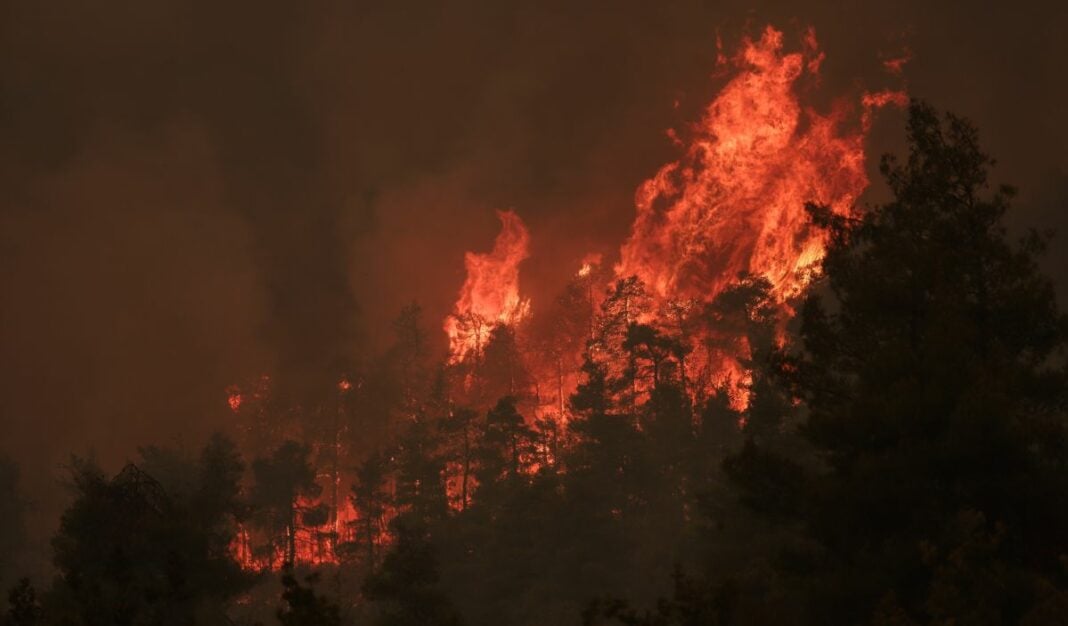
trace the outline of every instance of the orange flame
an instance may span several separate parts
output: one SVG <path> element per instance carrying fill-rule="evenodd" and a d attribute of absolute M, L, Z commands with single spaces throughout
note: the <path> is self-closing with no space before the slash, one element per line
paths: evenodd
<path fill-rule="evenodd" d="M 299 525 L 295 528 L 294 543 L 294 564 L 307 565 L 337 564 L 341 561 L 346 545 L 356 540 L 354 528 L 360 517 L 347 498 L 339 503 L 335 519 L 321 525 Z M 254 529 L 239 523 L 237 531 L 229 547 L 231 558 L 247 571 L 281 570 L 285 564 L 285 537 L 267 537 L 262 530 Z M 300 498 L 295 506 L 301 510 L 316 507 L 322 500 L 312 498 Z M 378 540 L 383 543 L 388 543 L 388 536 L 382 535 Z"/>
<path fill-rule="evenodd" d="M 450 361 L 461 362 L 468 354 L 477 354 L 484 344 L 492 328 L 498 324 L 513 324 L 527 317 L 530 307 L 529 300 L 522 298 L 519 291 L 519 265 L 528 255 L 529 235 L 522 221 L 514 211 L 497 211 L 503 227 L 495 240 L 493 250 L 488 253 L 467 252 L 465 256 L 466 278 L 452 313 L 444 322 L 444 329 L 450 339 Z"/>
<path fill-rule="evenodd" d="M 602 255 L 599 253 L 588 253 L 582 258 L 580 268 L 576 274 L 577 277 L 583 278 L 588 276 L 591 274 L 595 267 L 599 267 L 602 261 Z"/>
<path fill-rule="evenodd" d="M 682 301 L 711 301 L 742 273 L 764 276 L 771 284 L 771 294 L 789 315 L 788 301 L 802 292 L 825 253 L 826 234 L 810 227 L 805 205 L 810 202 L 828 206 L 837 214 L 848 215 L 868 183 L 863 145 L 874 107 L 908 104 L 905 93 L 888 90 L 862 94 L 859 120 L 849 115 L 851 108 L 840 102 L 828 115 L 801 105 L 796 84 L 805 74 L 817 77 L 823 57 L 812 28 L 801 37 L 801 52 L 784 53 L 783 33 L 768 25 L 759 40 L 744 39 L 741 52 L 734 60 L 738 72 L 707 107 L 681 159 L 665 165 L 636 191 L 636 217 L 615 269 L 618 277 L 638 276 L 648 287 L 659 308 Z M 705 355 L 715 385 L 732 386 L 732 403 L 738 409 L 747 406 L 749 374 L 738 361 L 748 357 L 748 346 L 739 344 L 739 354 Z"/>
<path fill-rule="evenodd" d="M 906 48 L 897 56 L 885 59 L 882 63 L 883 68 L 889 73 L 895 75 L 902 75 L 905 65 L 912 60 L 912 51 L 908 48 Z"/>
<path fill-rule="evenodd" d="M 844 108 L 825 116 L 801 106 L 794 85 L 805 72 L 815 74 L 823 57 L 811 30 L 804 35 L 803 52 L 783 54 L 783 33 L 769 26 L 757 42 L 747 38 L 736 62 L 740 71 L 708 106 L 682 159 L 664 166 L 638 189 L 636 196 L 637 213 L 630 237 L 622 246 L 617 275 L 641 277 L 661 304 L 677 299 L 711 300 L 742 271 L 765 276 L 772 283 L 774 295 L 781 302 L 800 292 L 806 281 L 806 272 L 824 256 L 824 234 L 810 228 L 804 206 L 808 201 L 828 205 L 838 214 L 848 214 L 868 183 L 865 171 L 864 130 L 843 131 Z M 864 100 L 868 107 L 900 102 L 901 96 L 884 95 Z"/>

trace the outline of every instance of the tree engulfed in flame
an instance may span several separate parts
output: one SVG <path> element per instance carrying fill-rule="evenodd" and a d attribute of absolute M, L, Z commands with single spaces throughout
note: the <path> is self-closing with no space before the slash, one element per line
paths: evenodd
<path fill-rule="evenodd" d="M 522 298 L 519 291 L 519 265 L 528 255 L 529 236 L 526 227 L 514 211 L 497 211 L 502 227 L 495 241 L 493 249 L 488 253 L 467 252 L 465 256 L 466 278 L 452 313 L 443 323 L 450 342 L 450 359 L 454 362 L 461 361 L 471 354 L 478 354 L 496 324 L 514 324 L 526 317 L 529 312 L 529 300 Z"/>
<path fill-rule="evenodd" d="M 848 108 L 840 105 L 827 116 L 801 106 L 794 84 L 806 73 L 817 74 L 822 56 L 810 29 L 801 52 L 783 54 L 783 33 L 768 26 L 759 40 L 744 39 L 742 50 L 735 60 L 739 72 L 707 107 L 682 160 L 665 165 L 638 189 L 636 196 L 637 213 L 630 238 L 622 245 L 618 276 L 638 276 L 662 304 L 677 299 L 711 300 L 742 272 L 767 277 L 779 302 L 799 293 L 806 281 L 806 270 L 823 258 L 824 234 L 809 227 L 805 204 L 811 202 L 829 206 L 837 214 L 849 214 L 868 182 L 865 172 L 864 125 L 851 131 L 844 130 Z M 864 106 L 884 105 L 889 99 L 865 99 Z"/>

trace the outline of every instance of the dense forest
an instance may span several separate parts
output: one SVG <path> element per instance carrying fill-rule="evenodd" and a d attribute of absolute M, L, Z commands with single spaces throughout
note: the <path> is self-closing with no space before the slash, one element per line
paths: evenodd
<path fill-rule="evenodd" d="M 713 300 L 645 321 L 652 302 L 642 281 L 589 271 L 576 276 L 535 330 L 493 325 L 463 361 L 434 362 L 418 305 L 407 306 L 396 319 L 393 347 L 347 372 L 315 410 L 288 404 L 254 385 L 230 392 L 237 427 L 206 442 L 199 451 L 147 444 L 114 476 L 84 457 L 70 459 L 71 501 L 52 540 L 54 579 L 30 581 L 17 568 L 24 527 L 17 466 L 0 463 L 0 577 L 9 591 L 4 626 L 59 625 L 546 625 L 710 626 L 783 624 L 972 625 L 1068 623 L 1067 320 L 1036 263 L 1049 239 L 1034 232 L 1015 242 L 1003 224 L 1014 190 L 987 181 L 992 164 L 970 122 L 916 101 L 909 108 L 906 155 L 880 163 L 891 199 L 848 216 L 814 204 L 806 207 L 812 228 L 826 232 L 829 243 L 816 276 L 787 307 L 777 305 L 763 276 L 742 274 Z M 698 385 L 691 357 L 697 350 L 725 350 L 741 341 L 742 389 Z M 547 392 L 530 370 L 532 362 L 554 364 L 558 387 Z M 482 332 L 479 319 L 457 321 Z M 578 386 L 564 398 L 569 376 Z"/>

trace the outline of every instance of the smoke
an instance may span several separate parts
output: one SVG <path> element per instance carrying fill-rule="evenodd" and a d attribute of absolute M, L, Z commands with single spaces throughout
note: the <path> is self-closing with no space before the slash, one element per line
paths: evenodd
<path fill-rule="evenodd" d="M 432 329 L 447 312 L 464 277 L 463 252 L 487 249 L 499 228 L 493 209 L 515 209 L 531 230 L 531 253 L 520 278 L 536 312 L 590 251 L 612 256 L 629 231 L 636 185 L 678 155 L 664 131 L 693 122 L 723 81 L 715 77 L 717 32 L 730 50 L 741 35 L 775 22 L 792 38 L 812 24 L 828 57 L 822 70 L 828 93 L 883 87 L 881 62 L 909 48 L 914 59 L 904 68 L 910 92 L 973 118 L 1004 167 L 998 174 L 1023 187 L 1021 221 L 1054 227 L 1065 215 L 1048 207 L 1063 198 L 1068 123 L 1060 113 L 1067 89 L 1058 66 L 1068 51 L 1056 27 L 1065 22 L 1065 9 L 1015 5 L 976 12 L 971 3 L 844 6 L 839 3 L 763 3 L 537 2 L 236 2 L 183 1 L 90 3 L 74 0 L 40 3 L 0 0 L 0 358 L 0 447 L 23 464 L 31 489 L 50 487 L 55 468 L 69 452 L 94 451 L 113 464 L 147 441 L 192 441 L 227 422 L 225 386 L 270 372 L 297 401 L 336 381 L 336 372 L 387 343 L 388 322 L 405 302 L 419 299 Z M 897 148 L 901 121 L 889 117 L 873 129 L 871 152 Z"/>

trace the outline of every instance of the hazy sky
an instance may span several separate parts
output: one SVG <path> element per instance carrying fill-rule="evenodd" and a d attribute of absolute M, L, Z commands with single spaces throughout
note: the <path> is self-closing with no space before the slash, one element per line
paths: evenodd
<path fill-rule="evenodd" d="M 334 371 L 373 349 L 403 303 L 418 298 L 435 330 L 463 279 L 463 250 L 489 248 L 498 225 L 493 208 L 514 208 L 530 226 L 533 253 L 523 269 L 524 290 L 533 295 L 553 292 L 589 250 L 613 255 L 630 227 L 634 187 L 676 154 L 664 131 L 691 121 L 724 81 L 713 76 L 717 31 L 729 49 L 770 22 L 784 30 L 792 47 L 805 26 L 814 26 L 827 57 L 816 103 L 886 82 L 879 60 L 909 47 L 914 57 L 904 72 L 910 93 L 973 119 L 1001 166 L 997 176 L 1023 188 L 1013 224 L 1068 224 L 1068 118 L 1065 113 L 1068 10 L 1019 1 L 979 11 L 975 2 L 651 2 L 647 0 L 417 3 L 393 0 L 288 2 L 0 0 L 0 433 L 0 449 L 24 463 L 31 486 L 46 484 L 67 453 L 94 450 L 106 461 L 131 456 L 137 443 L 196 440 L 226 420 L 225 386 L 270 371 L 297 390 L 330 382 Z M 872 155 L 900 145 L 901 114 L 882 115 L 870 139 Z M 1065 244 L 1056 243 L 1048 264 L 1064 284 Z"/>

